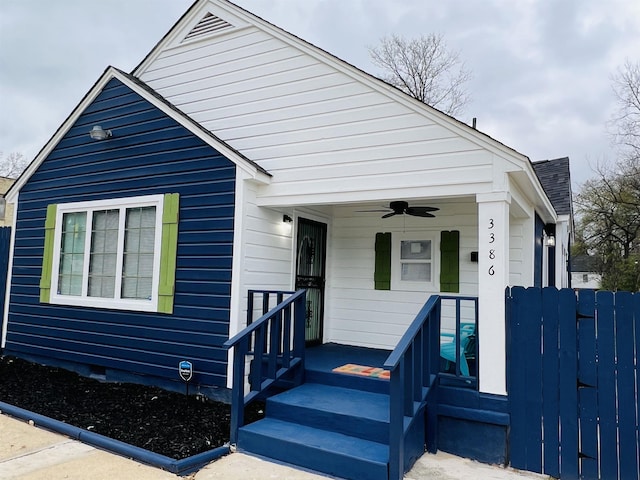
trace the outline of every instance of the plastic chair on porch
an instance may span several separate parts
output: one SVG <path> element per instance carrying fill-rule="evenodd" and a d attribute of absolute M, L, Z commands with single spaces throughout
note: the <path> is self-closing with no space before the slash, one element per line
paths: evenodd
<path fill-rule="evenodd" d="M 475 323 L 460 323 L 460 373 L 465 376 L 470 376 L 469 365 L 467 359 L 475 358 L 475 331 L 476 327 Z M 456 342 L 455 333 L 441 332 L 441 337 L 440 354 L 441 358 L 445 360 L 443 371 L 449 371 L 457 362 L 455 351 Z"/>

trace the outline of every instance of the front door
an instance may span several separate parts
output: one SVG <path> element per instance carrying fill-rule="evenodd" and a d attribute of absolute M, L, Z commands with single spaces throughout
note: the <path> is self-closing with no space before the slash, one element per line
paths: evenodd
<path fill-rule="evenodd" d="M 307 289 L 306 327 L 305 336 L 307 344 L 318 344 L 322 342 L 323 328 L 324 293 L 325 279 L 326 251 L 327 224 L 322 223 L 302 218 L 299 218 L 297 236 L 296 276 L 295 289 Z"/>

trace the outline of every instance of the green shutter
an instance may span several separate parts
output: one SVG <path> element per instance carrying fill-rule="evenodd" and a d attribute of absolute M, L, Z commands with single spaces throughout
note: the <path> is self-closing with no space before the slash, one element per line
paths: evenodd
<path fill-rule="evenodd" d="M 173 313 L 177 249 L 179 206 L 179 194 L 166 194 L 164 197 L 164 204 L 162 220 L 162 238 L 160 258 L 160 274 L 158 294 L 158 312 L 163 313 Z"/>
<path fill-rule="evenodd" d="M 52 267 L 55 227 L 57 208 L 57 204 L 51 204 L 47 206 L 47 210 L 45 224 L 44 251 L 43 250 L 42 270 L 40 282 L 40 302 L 45 303 L 49 303 L 50 299 L 50 295 L 52 274 Z"/>
<path fill-rule="evenodd" d="M 391 233 L 387 232 L 385 233 L 377 233 L 375 243 L 375 272 L 374 276 L 375 288 L 377 290 L 391 290 Z"/>
<path fill-rule="evenodd" d="M 442 231 L 440 245 L 441 262 L 440 283 L 440 291 L 444 292 L 459 293 L 459 231 Z"/>

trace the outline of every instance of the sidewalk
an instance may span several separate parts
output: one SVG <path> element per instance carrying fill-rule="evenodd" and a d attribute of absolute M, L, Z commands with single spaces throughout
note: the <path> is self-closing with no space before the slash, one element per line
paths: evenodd
<path fill-rule="evenodd" d="M 288 480 L 327 480 L 325 476 L 296 469 L 240 453 L 234 453 L 210 464 L 196 473 L 185 477 L 181 477 L 95 448 L 54 433 L 32 426 L 25 422 L 0 413 L 0 478 L 4 480 L 87 480 L 179 480 L 263 480 L 267 479 Z M 425 454 L 405 477 L 406 480 L 475 480 L 479 479 L 500 480 L 544 479 L 549 477 L 493 466 L 489 466 L 440 452 L 435 455 Z"/>

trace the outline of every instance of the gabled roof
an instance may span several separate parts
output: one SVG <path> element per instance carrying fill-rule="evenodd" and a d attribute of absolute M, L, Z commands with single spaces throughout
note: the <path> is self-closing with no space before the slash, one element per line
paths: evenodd
<path fill-rule="evenodd" d="M 572 196 L 569 157 L 533 162 L 533 168 L 558 215 L 572 215 Z"/>
<path fill-rule="evenodd" d="M 448 114 L 414 98 L 398 88 L 371 74 L 353 65 L 323 49 L 298 36 L 293 34 L 228 0 L 196 0 L 163 37 L 134 69 L 131 75 L 138 76 L 140 72 L 170 41 L 175 30 L 191 13 L 196 11 L 201 3 L 210 2 L 231 10 L 235 13 L 256 20 L 258 25 L 265 27 L 273 33 L 277 33 L 279 38 L 286 40 L 290 43 L 294 43 L 311 49 L 319 53 L 332 64 L 337 64 L 347 67 L 350 71 L 355 71 L 358 75 L 376 83 L 377 89 L 392 93 L 422 110 L 427 110 L 446 120 L 446 122 L 457 127 L 461 127 L 465 132 L 497 146 L 501 149 L 507 149 L 511 154 L 530 161 L 528 157 L 485 133 L 476 129 Z"/>
<path fill-rule="evenodd" d="M 553 207 L 533 169 L 531 160 L 526 156 L 486 134 L 414 98 L 395 87 L 312 44 L 263 19 L 228 0 L 196 0 L 187 11 L 132 72 L 133 76 L 141 76 L 147 67 L 152 64 L 165 49 L 176 45 L 178 32 L 191 24 L 196 25 L 198 20 L 195 16 L 198 12 L 202 13 L 208 4 L 214 6 L 219 11 L 253 25 L 303 52 L 344 73 L 401 104 L 443 126 L 461 137 L 470 141 L 512 164 L 522 171 L 531 187 L 531 191 L 539 200 L 536 204 L 553 215 Z"/>
<path fill-rule="evenodd" d="M 73 125 L 79 117 L 98 95 L 109 81 L 114 78 L 118 80 L 198 137 L 213 148 L 218 151 L 254 178 L 268 184 L 270 174 L 260 166 L 204 128 L 165 99 L 142 81 L 114 67 L 108 67 L 102 75 L 51 138 L 39 152 L 27 168 L 11 187 L 5 195 L 8 202 L 13 202 L 19 191 Z"/>

